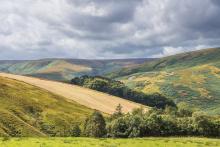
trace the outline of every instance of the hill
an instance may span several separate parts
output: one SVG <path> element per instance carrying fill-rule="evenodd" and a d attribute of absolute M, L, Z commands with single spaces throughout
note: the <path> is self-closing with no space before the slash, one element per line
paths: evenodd
<path fill-rule="evenodd" d="M 30 136 L 34 137 L 38 136 L 62 136 L 69 135 L 72 126 L 79 123 L 85 119 L 89 115 L 94 111 L 73 101 L 70 102 L 63 97 L 53 94 L 47 91 L 25 83 L 16 80 L 5 78 L 0 76 L 0 136 L 11 136 L 15 137 L 24 136 Z"/>
<path fill-rule="evenodd" d="M 176 107 L 175 103 L 171 100 L 161 95 L 156 93 L 149 95 L 142 93 L 144 92 L 139 92 L 131 89 L 126 86 L 125 85 L 125 84 L 119 81 L 114 80 L 107 78 L 99 76 L 81 76 L 83 77 L 78 77 L 71 80 L 71 82 L 72 84 L 81 86 L 99 91 L 112 95 L 116 96 L 138 103 L 152 107 L 155 107 L 161 109 L 165 109 L 166 106 L 169 106 Z"/>
<path fill-rule="evenodd" d="M 48 91 L 61 96 L 64 97 L 70 101 L 74 101 L 84 106 L 94 109 L 98 110 L 105 113 L 111 114 L 115 112 L 115 108 L 120 104 L 121 104 L 123 108 L 123 112 L 127 113 L 132 111 L 132 109 L 141 107 L 142 105 L 133 102 L 114 96 L 93 90 L 74 85 L 58 82 L 40 79 L 31 77 L 16 75 L 10 74 L 0 73 L 0 76 L 15 79 L 44 89 Z"/>
<path fill-rule="evenodd" d="M 189 104 L 193 107 L 203 110 L 211 114 L 220 114 L 220 89 L 219 91 L 220 83 L 220 48 L 214 48 L 212 49 L 207 49 L 191 52 L 184 53 L 162 58 L 142 64 L 132 68 L 125 68 L 116 72 L 108 74 L 108 76 L 113 77 L 124 82 L 128 86 L 137 90 L 147 93 L 153 93 L 158 92 L 168 97 L 171 97 L 176 103 L 185 102 Z"/>
<path fill-rule="evenodd" d="M 0 71 L 10 73 L 23 75 L 27 75 L 54 80 L 63 81 L 67 81 L 77 76 L 85 75 L 100 75 L 120 69 L 124 67 L 130 67 L 138 65 L 152 59 L 126 59 L 104 60 L 97 60 L 75 59 L 43 59 L 41 60 L 19 61 L 0 61 Z"/>

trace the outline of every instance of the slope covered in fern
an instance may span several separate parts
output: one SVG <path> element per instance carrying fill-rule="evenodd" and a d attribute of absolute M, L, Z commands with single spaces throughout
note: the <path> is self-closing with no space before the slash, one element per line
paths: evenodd
<path fill-rule="evenodd" d="M 130 87 L 143 92 L 148 93 L 153 93 L 158 92 L 168 97 L 171 97 L 177 103 L 181 102 L 185 102 L 198 109 L 203 110 L 211 114 L 220 114 L 220 89 L 219 91 L 220 83 L 220 48 L 216 48 L 214 49 L 207 49 L 175 55 L 159 59 L 155 61 L 145 63 L 141 65 L 134 68 L 127 68 L 111 74 L 110 76 L 114 77 L 120 80 Z"/>

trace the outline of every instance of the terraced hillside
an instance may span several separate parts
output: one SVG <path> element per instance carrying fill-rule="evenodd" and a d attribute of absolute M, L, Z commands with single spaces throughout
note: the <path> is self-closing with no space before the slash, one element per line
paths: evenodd
<path fill-rule="evenodd" d="M 47 91 L 25 83 L 19 81 L 6 78 L 0 76 L 0 136 L 30 136 L 34 137 L 37 136 L 64 136 L 64 134 L 69 134 L 68 130 L 70 130 L 73 125 L 82 121 L 89 115 L 94 111 L 73 101 L 66 100 L 65 98 L 51 93 Z"/>
<path fill-rule="evenodd" d="M 220 55 L 220 48 L 216 48 L 214 49 L 206 49 L 204 50 L 186 53 L 176 55 L 167 57 L 143 64 L 134 68 L 127 68 L 111 74 L 110 76 L 114 77 L 124 82 L 128 86 L 137 90 L 140 90 L 146 93 L 153 93 L 157 92 L 169 97 L 173 98 L 176 103 L 182 102 L 186 102 L 192 106 L 199 109 L 204 110 L 211 114 L 220 114 Z"/>
<path fill-rule="evenodd" d="M 24 75 L 29 75 L 42 78 L 46 78 L 46 79 L 62 81 L 69 80 L 77 76 L 84 75 L 102 75 L 109 72 L 125 67 L 130 67 L 138 65 L 150 59 L 134 59 L 102 60 L 94 60 L 74 59 L 41 59 L 43 60 L 21 61 L 0 61 L 0 71 L 10 73 Z"/>

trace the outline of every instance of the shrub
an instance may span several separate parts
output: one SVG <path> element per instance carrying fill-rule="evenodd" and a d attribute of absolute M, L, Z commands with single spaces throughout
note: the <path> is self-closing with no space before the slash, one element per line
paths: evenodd
<path fill-rule="evenodd" d="M 83 134 L 88 137 L 104 137 L 106 134 L 106 124 L 104 119 L 101 113 L 97 111 L 95 111 L 90 117 L 86 119 L 84 125 Z"/>
<path fill-rule="evenodd" d="M 81 130 L 79 126 L 80 125 L 74 125 L 70 131 L 70 135 L 73 137 L 79 137 L 81 134 Z"/>

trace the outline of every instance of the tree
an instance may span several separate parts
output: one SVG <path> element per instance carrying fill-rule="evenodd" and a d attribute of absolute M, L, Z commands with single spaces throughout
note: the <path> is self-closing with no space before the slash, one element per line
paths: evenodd
<path fill-rule="evenodd" d="M 164 110 L 165 114 L 175 116 L 177 113 L 177 108 L 176 107 L 166 106 Z"/>
<path fill-rule="evenodd" d="M 97 111 L 95 111 L 90 117 L 86 119 L 84 125 L 83 134 L 88 137 L 104 137 L 106 134 L 106 125 L 105 120 L 101 113 Z"/>
<path fill-rule="evenodd" d="M 129 134 L 128 133 L 128 125 L 126 121 L 126 118 L 124 117 L 120 117 L 110 122 L 107 127 L 108 132 L 108 136 L 111 137 L 127 138 Z"/>
<path fill-rule="evenodd" d="M 74 125 L 70 131 L 70 135 L 73 137 L 79 137 L 81 133 L 81 129 L 80 129 L 79 125 Z"/>
<path fill-rule="evenodd" d="M 128 130 L 127 128 L 129 135 L 128 137 L 132 138 L 135 137 L 142 137 L 141 134 L 141 127 L 142 117 L 139 115 L 130 115 L 129 119 L 128 120 Z"/>
<path fill-rule="evenodd" d="M 123 116 L 122 109 L 123 108 L 120 103 L 116 108 L 114 113 L 112 114 L 111 119 L 115 119 L 119 117 Z"/>
<path fill-rule="evenodd" d="M 213 132 L 215 132 L 215 130 L 213 129 L 215 129 L 214 125 L 208 117 L 209 116 L 201 115 L 196 115 L 198 116 L 194 116 L 194 121 L 196 128 L 196 129 L 198 133 L 198 135 L 207 136 L 212 136 Z"/>
<path fill-rule="evenodd" d="M 134 115 L 143 116 L 144 114 L 144 108 L 142 107 L 138 108 L 134 108 L 132 111 L 132 115 Z"/>
<path fill-rule="evenodd" d="M 178 104 L 178 110 L 177 115 L 180 117 L 192 117 L 193 111 L 189 105 L 183 102 L 182 102 Z"/>

